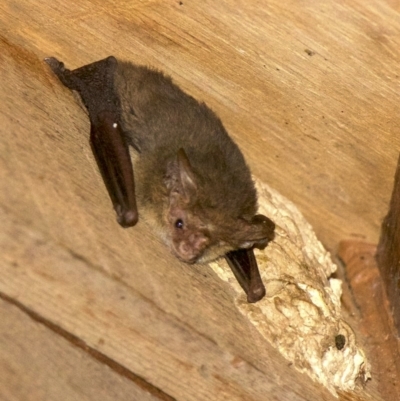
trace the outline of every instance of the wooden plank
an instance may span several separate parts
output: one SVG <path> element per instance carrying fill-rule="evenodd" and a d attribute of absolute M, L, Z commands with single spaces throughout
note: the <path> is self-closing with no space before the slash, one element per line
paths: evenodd
<path fill-rule="evenodd" d="M 113 279 L 88 263 L 31 228 L 19 226 L 12 216 L 3 212 L 0 216 L 0 251 L 3 256 L 0 280 L 0 291 L 5 299 L 12 299 L 35 313 L 53 326 L 71 334 L 117 363 L 178 400 L 187 401 L 208 399 L 211 393 L 213 400 L 252 401 L 265 400 L 265 396 L 275 399 L 282 395 L 297 400 L 336 400 L 334 396 L 296 371 L 265 341 L 262 350 L 256 342 L 256 335 L 249 326 L 248 338 L 236 336 L 236 342 L 242 342 L 249 346 L 253 345 L 260 352 L 257 366 L 251 361 L 247 361 L 237 349 L 237 344 L 230 346 L 217 344 L 214 339 L 197 331 L 201 327 L 192 327 L 160 309 L 151 301 L 144 298 L 133 289 L 119 280 Z M 214 318 L 224 325 L 226 335 L 229 336 L 228 320 L 216 312 L 209 318 Z M 234 325 L 240 328 L 238 320 Z M 225 314 L 231 313 L 226 309 Z"/>
<path fill-rule="evenodd" d="M 359 341 L 364 341 L 371 366 L 372 375 L 374 384 L 378 389 L 384 400 L 395 400 L 400 399 L 399 379 L 400 375 L 400 343 L 393 320 L 385 290 L 384 283 L 382 279 L 375 259 L 376 251 L 376 245 L 353 240 L 340 242 L 338 255 L 344 262 L 346 266 L 346 275 L 351 292 L 351 302 L 347 305 L 352 305 L 351 311 L 353 315 L 353 327 L 357 327 L 360 335 Z"/>
<path fill-rule="evenodd" d="M 18 51 L 31 52 L 37 67 L 45 56 L 53 55 L 76 67 L 111 54 L 145 64 L 151 64 L 172 74 L 175 80 L 194 95 L 207 101 L 220 115 L 231 133 L 243 150 L 255 173 L 300 206 L 324 243 L 333 249 L 340 239 L 362 234 L 367 241 L 377 242 L 382 213 L 389 201 L 392 182 L 391 176 L 400 146 L 399 125 L 396 118 L 400 95 L 398 74 L 400 35 L 399 9 L 393 3 L 382 0 L 367 4 L 360 0 L 332 1 L 260 1 L 256 3 L 230 0 L 216 2 L 209 0 L 201 2 L 168 0 L 132 2 L 118 1 L 99 5 L 94 1 L 49 2 L 5 0 L 0 6 L 1 13 L 0 30 L 2 36 Z M 60 99 L 42 117 L 60 122 L 60 140 L 84 131 L 81 119 L 78 126 L 74 117 L 78 110 L 65 105 L 66 91 L 55 89 Z M 40 71 L 28 66 L 32 75 Z M 80 157 L 78 151 L 75 155 L 77 164 Z M 56 81 L 48 77 L 54 87 Z"/>
<path fill-rule="evenodd" d="M 397 331 L 397 335 L 400 336 L 400 156 L 399 158 L 394 183 L 393 191 L 388 213 L 384 219 L 382 224 L 381 235 L 376 255 L 379 269 L 383 280 L 386 292 Z"/>
<path fill-rule="evenodd" d="M 80 141 L 71 139 L 61 147 L 53 145 L 59 140 L 57 125 L 37 117 L 24 123 L 23 112 L 34 104 L 36 113 L 43 113 L 43 100 L 49 108 L 56 97 L 45 99 L 28 91 L 28 102 L 21 89 L 22 107 L 10 112 L 16 99 L 12 96 L 6 104 L 10 107 L 7 123 L 12 135 L 2 142 L 2 184 L 3 208 L 1 239 L 2 272 L 0 291 L 22 303 L 46 319 L 61 327 L 177 399 L 188 400 L 203 399 L 212 393 L 215 400 L 229 399 L 264 400 L 267 393 L 272 398 L 282 396 L 311 400 L 332 400 L 331 395 L 304 376 L 297 373 L 282 358 L 246 321 L 234 307 L 229 287 L 221 283 L 207 266 L 188 267 L 177 262 L 152 236 L 144 226 L 126 231 L 119 229 L 115 222 L 96 218 L 91 209 L 90 191 L 96 191 L 90 176 L 78 174 L 89 186 L 78 184 L 65 166 L 75 166 L 73 160 L 79 149 Z M 14 65 L 16 69 L 6 69 L 7 74 L 23 74 L 19 80 L 15 76 L 7 82 L 23 82 L 23 88 L 33 87 L 40 92 L 40 82 Z M 33 121 L 40 122 L 34 137 L 30 136 Z M 122 298 L 129 300 L 121 305 Z"/>
<path fill-rule="evenodd" d="M 143 224 L 126 232 L 118 227 L 87 143 L 88 123 L 85 115 L 67 90 L 60 85 L 41 60 L 52 54 L 75 67 L 111 54 L 164 69 L 192 94 L 207 101 L 218 113 L 242 149 L 255 173 L 300 205 L 326 245 L 333 247 L 340 238 L 361 234 L 371 241 L 377 240 L 380 215 L 386 208 L 392 183 L 390 179 L 400 143 L 395 116 L 400 95 L 397 89 L 399 10 L 383 0 L 370 5 L 360 1 L 298 3 L 293 1 L 234 2 L 151 1 L 102 3 L 94 1 L 46 2 L 5 0 L 0 5 L 0 105 L 0 124 L 5 135 L 0 136 L 0 205 L 4 213 L 2 222 L 1 291 L 89 344 L 178 399 L 202 399 L 212 391 L 217 399 L 274 399 L 331 399 L 330 395 L 288 367 L 276 351 L 255 333 L 234 307 L 229 287 L 219 281 L 207 266 L 185 266 L 174 259 Z M 130 307 L 120 305 L 124 293 Z M 195 343 L 187 350 L 187 338 Z M 361 400 L 369 396 L 363 391 Z"/>
<path fill-rule="evenodd" d="M 35 315 L 0 298 L 0 399 L 10 401 L 54 401 L 58 400 L 69 401 L 88 401 L 92 400 L 107 401 L 125 400 L 129 399 L 147 401 L 173 401 L 173 399 L 139 378 L 124 374 L 126 372 L 117 369 L 111 364 L 107 365 L 102 361 L 95 358 L 68 337 L 64 338 L 50 329 L 42 322 L 38 323 Z"/>

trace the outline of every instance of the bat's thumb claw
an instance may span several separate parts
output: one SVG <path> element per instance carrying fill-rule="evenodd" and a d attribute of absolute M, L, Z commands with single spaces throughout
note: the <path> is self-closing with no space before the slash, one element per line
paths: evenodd
<path fill-rule="evenodd" d="M 138 213 L 131 210 L 118 214 L 117 219 L 118 223 L 123 227 L 126 228 L 134 226 L 138 221 Z"/>
<path fill-rule="evenodd" d="M 262 283 L 256 287 L 250 289 L 248 293 L 247 294 L 247 301 L 250 303 L 254 303 L 260 300 L 265 296 L 266 292 L 264 285 Z"/>

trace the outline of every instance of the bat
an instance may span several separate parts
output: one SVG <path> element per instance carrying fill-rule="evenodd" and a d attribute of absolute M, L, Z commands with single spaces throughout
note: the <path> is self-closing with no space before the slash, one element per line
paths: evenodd
<path fill-rule="evenodd" d="M 112 56 L 73 70 L 66 69 L 63 63 L 52 57 L 44 59 L 62 83 L 70 89 L 78 92 L 88 112 L 90 123 L 90 144 L 99 169 L 116 213 L 118 223 L 123 227 L 131 227 L 137 223 L 139 216 L 151 226 L 177 258 L 186 263 L 205 263 L 224 256 L 247 297 L 248 302 L 258 302 L 265 294 L 265 288 L 262 282 L 254 254 L 254 248 L 264 248 L 274 237 L 275 224 L 267 217 L 257 213 L 257 194 L 249 169 L 239 148 L 229 136 L 221 121 L 211 109 L 184 92 L 167 76 L 157 70 L 123 61 Z M 131 159 L 129 145 L 133 148 Z"/>

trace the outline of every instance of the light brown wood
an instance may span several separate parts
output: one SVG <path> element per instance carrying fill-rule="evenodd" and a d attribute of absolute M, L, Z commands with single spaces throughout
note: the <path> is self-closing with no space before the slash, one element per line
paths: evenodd
<path fill-rule="evenodd" d="M 233 401 L 274 399 L 283 394 L 290 398 L 302 400 L 336 400 L 333 396 L 290 367 L 287 362 L 247 324 L 242 317 L 235 316 L 226 294 L 219 304 L 218 299 L 205 291 L 206 285 L 193 282 L 192 292 L 186 300 L 186 314 L 197 313 L 198 322 L 213 326 L 205 328 L 176 311 L 161 310 L 154 302 L 143 297 L 124 279 L 111 277 L 97 266 L 92 265 L 33 229 L 20 226 L 9 214 L 3 212 L 0 217 L 2 229 L 0 236 L 0 251 L 4 258 L 0 280 L 0 293 L 6 294 L 3 298 L 12 299 L 40 316 L 49 325 L 72 334 L 109 358 L 178 400 L 202 400 L 210 398 L 217 401 L 228 399 Z M 155 278 L 149 284 L 158 286 L 163 297 L 172 303 L 172 294 L 168 294 L 169 286 L 163 287 L 160 281 Z M 201 289 L 206 302 L 201 303 L 197 298 Z M 176 283 L 182 291 L 182 280 Z M 185 295 L 176 294 L 177 298 Z M 259 355 L 251 356 L 255 352 Z"/>
<path fill-rule="evenodd" d="M 325 244 L 333 248 L 341 238 L 359 234 L 376 243 L 381 219 L 388 205 L 400 141 L 397 109 L 399 102 L 399 10 L 396 2 L 382 0 L 369 3 L 357 0 L 308 2 L 301 5 L 294 1 L 206 1 L 202 2 L 154 1 L 113 2 L 108 5 L 89 1 L 63 3 L 59 2 L 2 2 L 0 27 L 4 39 L 19 53 L 18 64 L 29 56 L 33 58 L 26 66 L 33 76 L 38 69 L 59 97 L 69 96 L 48 73 L 41 60 L 53 54 L 74 68 L 110 54 L 163 69 L 192 94 L 207 101 L 219 114 L 232 135 L 240 145 L 256 175 L 267 182 L 301 207 Z M 83 132 L 78 128 L 65 132 L 77 117 L 76 106 L 60 102 L 51 109 L 47 108 L 42 116 L 64 122 L 60 127 L 61 139 Z M 73 107 L 74 112 L 65 113 L 65 107 Z"/>
<path fill-rule="evenodd" d="M 370 3 L 355 0 L 307 2 L 285 1 L 116 1 L 5 1 L 0 3 L 0 153 L 1 261 L 0 291 L 66 330 L 176 399 L 188 401 L 206 399 L 255 400 L 282 399 L 331 400 L 331 395 L 291 368 L 274 349 L 256 334 L 233 306 L 229 286 L 220 282 L 208 266 L 187 266 L 177 262 L 142 223 L 130 231 L 119 229 L 88 145 L 89 125 L 85 114 L 68 90 L 62 87 L 42 60 L 47 56 L 56 56 L 73 68 L 110 55 L 154 66 L 172 75 L 176 82 L 196 97 L 204 100 L 218 113 L 244 153 L 254 173 L 298 205 L 328 248 L 334 248 L 340 239 L 356 235 L 377 243 L 381 220 L 387 209 L 400 142 L 398 133 L 400 17 L 397 3 L 381 0 Z M 357 397 L 368 400 L 368 386 Z M 341 395 L 347 399 L 356 399 L 355 395 Z"/>
<path fill-rule="evenodd" d="M 64 401 L 88 401 L 92 400 L 111 401 L 126 399 L 146 401 L 152 401 L 173 400 L 161 394 L 156 396 L 157 391 L 150 388 L 143 388 L 120 374 L 113 371 L 103 363 L 89 357 L 86 352 L 50 330 L 45 326 L 33 320 L 30 316 L 4 300 L 0 300 L 0 399 L 11 401 L 37 401 L 62 399 Z"/>

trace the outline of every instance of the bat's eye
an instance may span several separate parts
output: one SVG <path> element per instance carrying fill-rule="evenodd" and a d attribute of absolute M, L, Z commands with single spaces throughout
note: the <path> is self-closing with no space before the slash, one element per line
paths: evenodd
<path fill-rule="evenodd" d="M 177 221 L 176 219 L 175 226 L 176 228 L 181 229 L 183 228 L 184 224 L 182 220 L 183 219 L 178 219 Z"/>

